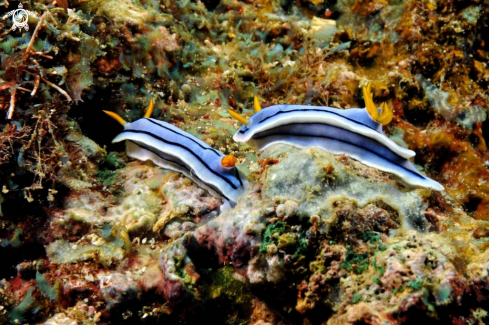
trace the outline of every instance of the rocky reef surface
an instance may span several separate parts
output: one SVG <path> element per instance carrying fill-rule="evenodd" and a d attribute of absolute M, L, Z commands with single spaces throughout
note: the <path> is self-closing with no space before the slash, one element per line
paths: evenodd
<path fill-rule="evenodd" d="M 318 0 L 281 1 L 187 0 L 42 0 L 38 1 L 0 1 L 0 15 L 22 8 L 28 10 L 27 27 L 13 29 L 12 15 L 0 21 L 0 324 L 119 324 L 200 323 L 207 319 L 219 324 L 410 324 L 416 322 L 438 324 L 484 324 L 489 322 L 489 195 L 488 112 L 489 52 L 485 45 L 489 21 L 487 0 L 459 1 L 413 0 L 404 1 Z M 263 108 L 277 104 L 306 104 L 340 108 L 365 107 L 361 89 L 371 81 L 375 103 L 386 102 L 395 115 L 383 132 L 399 145 L 415 151 L 414 165 L 446 188 L 444 192 L 404 188 L 394 177 L 344 156 L 336 156 L 317 148 L 299 149 L 279 143 L 261 152 L 231 139 L 240 125 L 229 116 L 228 107 L 248 117 L 253 114 L 253 99 L 256 95 Z M 126 157 L 123 144 L 110 144 L 122 128 L 101 111 L 112 110 L 130 122 L 142 117 L 151 97 L 156 101 L 152 117 L 176 125 L 226 154 L 234 154 L 250 185 L 235 207 L 220 213 L 221 201 L 180 174 Z"/>

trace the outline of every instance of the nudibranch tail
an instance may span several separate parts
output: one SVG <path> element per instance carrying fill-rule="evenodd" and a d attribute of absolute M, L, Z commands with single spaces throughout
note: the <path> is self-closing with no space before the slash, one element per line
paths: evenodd
<path fill-rule="evenodd" d="M 113 112 L 104 110 L 102 111 L 105 113 L 115 120 L 123 126 L 125 126 L 128 122 L 126 121 L 121 117 L 117 114 Z"/>
<path fill-rule="evenodd" d="M 256 113 L 257 113 L 262 110 L 261 106 L 257 97 L 255 95 L 254 100 L 254 109 Z"/>
<path fill-rule="evenodd" d="M 222 166 L 226 167 L 227 168 L 234 167 L 236 163 L 238 160 L 231 154 L 222 158 L 221 161 Z"/>
<path fill-rule="evenodd" d="M 378 109 L 373 101 L 373 96 L 371 90 L 371 83 L 368 83 L 367 87 L 363 87 L 363 92 L 366 109 L 373 120 L 383 125 L 387 125 L 392 120 L 393 116 L 393 112 L 391 108 L 389 108 L 385 102 L 381 104 L 380 109 L 381 107 L 380 115 Z"/>
<path fill-rule="evenodd" d="M 150 102 L 148 106 L 144 115 L 144 118 L 148 118 L 152 116 L 151 115 L 153 110 L 153 100 L 151 97 Z"/>
<path fill-rule="evenodd" d="M 228 109 L 228 111 L 230 115 L 241 123 L 245 125 L 249 125 L 247 124 L 249 123 L 247 119 L 238 113 L 230 109 Z"/>

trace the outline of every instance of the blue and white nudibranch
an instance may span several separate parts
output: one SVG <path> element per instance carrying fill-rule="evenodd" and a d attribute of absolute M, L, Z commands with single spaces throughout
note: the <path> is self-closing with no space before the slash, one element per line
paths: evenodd
<path fill-rule="evenodd" d="M 237 198 L 241 196 L 245 190 L 246 178 L 235 165 L 238 160 L 231 155 L 227 156 L 207 144 L 196 137 L 168 123 L 150 118 L 153 106 L 152 99 L 148 108 L 143 118 L 130 123 L 125 121 L 115 113 L 107 111 L 103 111 L 123 125 L 124 129 L 112 142 L 126 141 L 126 151 L 128 156 L 144 161 L 150 160 L 160 167 L 179 172 L 189 178 L 201 187 L 209 191 L 213 196 L 223 199 L 231 204 L 235 205 Z"/>
<path fill-rule="evenodd" d="M 339 109 L 327 107 L 296 105 L 275 105 L 262 110 L 256 97 L 255 108 L 256 114 L 247 119 L 233 111 L 228 111 L 231 115 L 243 124 L 233 138 L 237 142 L 246 142 L 262 150 L 275 143 L 285 143 L 299 148 L 318 147 L 326 150 L 336 155 L 344 154 L 366 165 L 397 176 L 399 181 L 406 186 L 428 188 L 439 191 L 445 190 L 442 185 L 420 173 L 408 159 L 415 156 L 415 152 L 401 147 L 387 137 L 382 130 L 382 125 L 391 122 L 393 112 L 383 103 L 379 109 L 374 105 L 369 84 L 364 90 L 366 108 Z"/>

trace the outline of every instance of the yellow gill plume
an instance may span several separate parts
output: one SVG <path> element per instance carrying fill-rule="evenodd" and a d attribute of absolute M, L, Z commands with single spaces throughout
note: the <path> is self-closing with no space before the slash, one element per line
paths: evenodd
<path fill-rule="evenodd" d="M 151 97 L 150 101 L 149 106 L 148 106 L 144 115 L 144 118 L 148 118 L 152 116 L 151 115 L 153 110 L 153 100 Z"/>
<path fill-rule="evenodd" d="M 373 101 L 373 96 L 371 90 L 371 83 L 368 83 L 367 87 L 363 87 L 363 92 L 366 109 L 373 120 L 384 125 L 388 124 L 392 120 L 393 116 L 393 112 L 391 108 L 390 109 L 384 101 L 380 106 L 381 109 L 380 114 L 376 106 Z"/>
<path fill-rule="evenodd" d="M 392 108 L 388 107 L 387 103 L 386 102 L 382 102 L 380 106 L 381 108 L 381 112 L 379 117 L 377 121 L 383 125 L 386 125 L 391 122 L 391 121 L 393 117 L 393 112 Z"/>
<path fill-rule="evenodd" d="M 127 121 L 126 121 L 121 117 L 117 114 L 113 112 L 109 111 L 107 111 L 103 110 L 104 114 L 105 113 L 115 120 L 123 126 L 125 126 L 126 123 L 127 125 Z"/>
<path fill-rule="evenodd" d="M 229 168 L 230 167 L 234 167 L 237 161 L 238 161 L 236 157 L 235 157 L 231 154 L 222 158 L 221 162 L 222 166 Z"/>
<path fill-rule="evenodd" d="M 244 117 L 238 113 L 230 109 L 228 109 L 228 111 L 230 115 L 241 123 L 245 125 L 248 125 L 249 121 Z"/>

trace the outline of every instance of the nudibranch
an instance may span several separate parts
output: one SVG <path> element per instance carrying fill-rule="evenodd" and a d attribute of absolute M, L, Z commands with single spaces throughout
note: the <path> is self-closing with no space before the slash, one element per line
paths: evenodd
<path fill-rule="evenodd" d="M 275 143 L 284 143 L 300 148 L 318 147 L 326 150 L 336 155 L 344 154 L 366 165 L 395 175 L 401 183 L 409 187 L 417 187 L 428 188 L 439 191 L 445 190 L 442 185 L 419 172 L 408 159 L 415 156 L 415 152 L 401 147 L 387 137 L 382 130 L 382 126 L 390 122 L 394 114 L 384 102 L 379 109 L 374 105 L 369 85 L 363 89 L 366 107 L 362 108 L 340 109 L 327 107 L 296 105 L 274 105 L 262 110 L 256 97 L 254 103 L 256 114 L 247 119 L 233 111 L 228 112 L 243 124 L 233 138 L 237 142 L 245 142 L 262 150 Z"/>
<path fill-rule="evenodd" d="M 242 195 L 245 189 L 246 179 L 242 172 L 234 165 L 238 160 L 231 155 L 227 156 L 207 144 L 196 137 L 168 123 L 150 118 L 153 106 L 152 99 L 144 116 L 144 117 L 133 122 L 127 122 L 114 112 L 103 111 L 124 126 L 124 130 L 113 139 L 112 143 L 126 140 L 126 151 L 128 156 L 134 158 L 145 161 L 150 160 L 160 167 L 181 173 L 193 181 L 202 188 L 206 189 L 214 196 L 222 199 L 234 206 L 238 197 Z"/>

